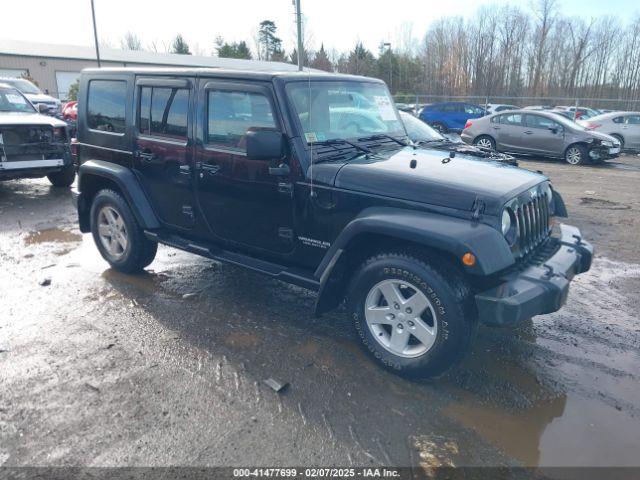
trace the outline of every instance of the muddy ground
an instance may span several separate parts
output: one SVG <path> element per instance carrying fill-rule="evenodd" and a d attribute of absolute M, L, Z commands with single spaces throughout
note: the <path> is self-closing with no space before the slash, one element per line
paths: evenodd
<path fill-rule="evenodd" d="M 552 161 L 522 161 L 523 167 L 545 171 L 565 197 L 573 222 L 596 247 L 598 254 L 591 271 L 574 280 L 567 305 L 558 313 L 539 317 L 515 330 L 481 329 L 478 342 L 466 360 L 441 380 L 413 383 L 380 370 L 362 353 L 341 311 L 316 320 L 311 314 L 314 298 L 307 291 L 163 246 L 146 274 L 128 277 L 106 267 L 89 236 L 79 234 L 69 192 L 51 188 L 46 180 L 0 182 L 0 466 L 48 465 L 118 466 L 125 465 L 421 465 L 640 466 L 640 317 L 640 157 L 625 156 L 604 167 L 573 167 Z M 276 394 L 262 382 L 270 376 L 290 384 L 284 394 Z"/>

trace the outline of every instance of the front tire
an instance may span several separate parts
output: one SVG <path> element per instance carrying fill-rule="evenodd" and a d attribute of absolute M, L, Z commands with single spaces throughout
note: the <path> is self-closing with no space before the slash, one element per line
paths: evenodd
<path fill-rule="evenodd" d="M 571 165 L 582 165 L 587 162 L 588 154 L 587 150 L 584 146 L 575 144 L 577 145 L 570 145 L 565 152 L 564 158 L 567 163 Z"/>
<path fill-rule="evenodd" d="M 143 230 L 138 224 L 129 206 L 122 196 L 116 191 L 106 189 L 98 192 L 94 198 L 90 212 L 92 234 L 97 247 L 104 259 L 109 263 L 112 268 L 124 273 L 131 273 L 140 272 L 154 260 L 157 250 L 157 243 L 150 240 L 145 236 Z"/>
<path fill-rule="evenodd" d="M 472 342 L 477 325 L 472 307 L 472 296 L 460 273 L 451 265 L 445 266 L 435 262 L 426 262 L 421 256 L 411 253 L 396 252 L 377 255 L 368 259 L 354 276 L 351 282 L 347 299 L 348 310 L 364 349 L 384 367 L 399 374 L 410 377 L 435 377 L 441 375 L 461 358 Z"/>
<path fill-rule="evenodd" d="M 53 173 L 48 174 L 47 177 L 51 183 L 55 187 L 66 188 L 72 185 L 75 180 L 75 168 L 72 164 L 68 166 L 64 167 L 61 171 Z"/>

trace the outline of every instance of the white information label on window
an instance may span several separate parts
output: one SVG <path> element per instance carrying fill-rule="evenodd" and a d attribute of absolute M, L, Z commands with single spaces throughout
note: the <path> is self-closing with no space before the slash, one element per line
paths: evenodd
<path fill-rule="evenodd" d="M 9 102 L 13 104 L 18 104 L 22 105 L 26 104 L 26 100 L 21 96 L 16 94 L 7 93 L 9 94 L 6 94 L 6 97 Z"/>
<path fill-rule="evenodd" d="M 393 106 L 389 98 L 385 96 L 374 96 L 374 99 L 378 108 L 378 112 L 383 121 L 393 121 L 397 120 L 395 111 Z"/>

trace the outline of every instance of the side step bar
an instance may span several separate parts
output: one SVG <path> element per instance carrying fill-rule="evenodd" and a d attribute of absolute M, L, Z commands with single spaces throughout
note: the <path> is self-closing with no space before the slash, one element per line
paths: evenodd
<path fill-rule="evenodd" d="M 151 240 L 222 262 L 239 266 L 270 277 L 314 291 L 318 291 L 320 287 L 320 282 L 312 276 L 303 271 L 284 267 L 280 265 L 262 260 L 257 259 L 250 256 L 224 250 L 212 245 L 203 244 L 172 235 L 164 235 L 158 232 L 145 230 L 144 233 Z"/>

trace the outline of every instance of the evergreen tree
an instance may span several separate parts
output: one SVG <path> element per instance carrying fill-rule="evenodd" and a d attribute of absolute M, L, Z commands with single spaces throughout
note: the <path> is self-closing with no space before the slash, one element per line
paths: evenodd
<path fill-rule="evenodd" d="M 310 65 L 313 68 L 330 72 L 333 71 L 333 66 L 324 48 L 322 43 L 321 46 Z"/>
<path fill-rule="evenodd" d="M 171 49 L 171 53 L 180 54 L 191 55 L 188 44 L 184 39 L 180 33 L 175 38 L 172 43 Z"/>
<path fill-rule="evenodd" d="M 282 40 L 276 36 L 277 28 L 274 21 L 269 20 L 265 20 L 260 23 L 258 34 L 259 55 L 260 59 L 271 61 L 281 61 L 285 59 L 284 51 L 282 48 Z"/>

